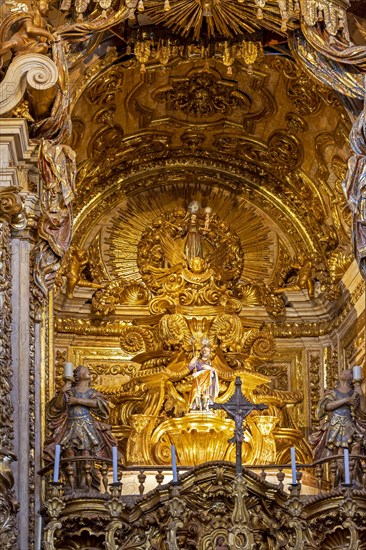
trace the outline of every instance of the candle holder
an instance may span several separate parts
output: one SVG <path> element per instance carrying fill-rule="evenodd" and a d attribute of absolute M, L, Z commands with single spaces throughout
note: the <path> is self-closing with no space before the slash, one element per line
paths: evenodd
<path fill-rule="evenodd" d="M 341 483 L 341 487 L 345 490 L 353 489 L 354 485 L 353 483 Z"/>
<path fill-rule="evenodd" d="M 65 503 L 63 499 L 63 494 L 62 490 L 63 486 L 63 483 L 59 481 L 53 481 L 49 482 L 50 492 L 49 496 L 46 501 L 45 504 L 47 511 L 48 516 L 53 520 L 58 518 L 61 512 L 65 506 Z"/>
<path fill-rule="evenodd" d="M 180 497 L 180 492 L 179 483 L 177 482 L 172 482 L 171 486 L 169 490 L 169 498 L 173 500 L 176 498 Z"/>
<path fill-rule="evenodd" d="M 352 369 L 352 379 L 353 383 L 361 383 L 363 379 L 362 371 L 362 367 L 358 365 L 355 365 Z"/>
<path fill-rule="evenodd" d="M 291 499 L 293 497 L 298 497 L 300 496 L 301 488 L 301 483 L 298 483 L 298 482 L 294 484 L 293 483 L 289 484 L 288 490 L 289 490 L 290 495 Z"/>
<path fill-rule="evenodd" d="M 125 507 L 125 504 L 121 501 L 122 486 L 122 482 L 114 482 L 109 484 L 110 490 L 110 494 L 111 498 L 105 503 L 105 506 L 112 518 L 119 518 L 121 514 Z"/>

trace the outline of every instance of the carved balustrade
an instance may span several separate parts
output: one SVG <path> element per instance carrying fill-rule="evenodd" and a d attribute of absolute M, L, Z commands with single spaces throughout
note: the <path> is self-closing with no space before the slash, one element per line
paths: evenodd
<path fill-rule="evenodd" d="M 100 477 L 100 489 L 99 496 L 108 495 L 112 477 L 112 460 L 95 460 L 89 457 L 71 457 L 60 459 L 60 475 L 59 480 L 60 486 L 66 487 L 67 497 L 80 496 L 87 499 L 89 491 L 96 497 L 96 492 L 92 488 L 90 472 L 94 465 Z M 302 492 L 304 496 L 328 493 L 344 485 L 344 456 L 340 454 L 320 459 L 312 463 L 296 463 L 296 475 L 298 484 L 302 486 Z M 171 467 L 151 466 L 126 466 L 118 464 L 118 481 L 121 485 L 121 497 L 140 497 L 174 479 Z M 281 490 L 286 490 L 291 484 L 291 463 L 285 464 L 246 464 L 245 469 L 254 472 L 262 481 L 266 481 L 277 486 Z M 354 454 L 349 456 L 349 463 L 350 485 L 357 489 L 366 489 L 366 456 Z M 83 490 L 77 489 L 73 491 L 74 483 L 73 478 L 74 464 L 78 464 L 85 477 L 85 486 Z M 51 483 L 52 463 L 39 472 L 47 484 Z M 179 480 L 195 468 L 191 466 L 179 465 L 177 469 Z M 212 465 L 223 464 L 231 466 L 232 462 L 222 461 L 214 461 Z"/>

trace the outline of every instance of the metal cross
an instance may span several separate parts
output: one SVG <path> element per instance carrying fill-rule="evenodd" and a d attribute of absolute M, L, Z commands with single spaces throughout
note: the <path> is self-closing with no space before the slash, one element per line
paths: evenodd
<path fill-rule="evenodd" d="M 253 404 L 244 396 L 241 390 L 242 381 L 238 375 L 235 381 L 235 390 L 232 396 L 227 402 L 222 404 L 214 403 L 209 405 L 209 408 L 216 410 L 224 410 L 230 418 L 234 419 L 235 425 L 234 437 L 227 441 L 230 443 L 236 443 L 236 473 L 242 475 L 242 446 L 244 430 L 243 427 L 243 420 L 254 410 L 263 410 L 268 409 L 268 406 L 262 403 L 260 404 Z"/>

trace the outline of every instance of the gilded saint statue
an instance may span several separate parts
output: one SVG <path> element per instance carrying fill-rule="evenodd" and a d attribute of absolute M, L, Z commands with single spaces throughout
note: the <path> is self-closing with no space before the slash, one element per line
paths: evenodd
<path fill-rule="evenodd" d="M 366 449 L 365 443 L 366 427 L 366 398 L 359 382 L 352 380 L 352 369 L 341 371 L 338 382 L 335 388 L 327 391 L 319 403 L 318 410 L 318 415 L 320 422 L 320 429 L 311 435 L 310 442 L 314 449 L 314 456 L 315 460 L 328 456 L 339 454 L 343 454 L 345 448 L 348 448 L 352 454 L 364 454 Z"/>
<path fill-rule="evenodd" d="M 209 405 L 213 403 L 218 394 L 218 389 L 219 389 L 217 372 L 211 363 L 211 349 L 209 345 L 204 345 L 199 352 L 199 356 L 192 359 L 189 364 L 189 369 L 192 373 L 193 381 L 189 399 L 189 406 L 190 410 L 209 410 Z"/>
<path fill-rule="evenodd" d="M 112 459 L 112 447 L 118 445 L 111 434 L 110 424 L 108 424 L 109 412 L 108 402 L 102 394 L 90 387 L 91 375 L 88 367 L 79 365 L 73 372 L 73 381 L 66 381 L 60 391 L 49 403 L 47 409 L 48 426 L 51 433 L 49 439 L 45 442 L 44 455 L 45 462 L 54 462 L 56 444 L 61 446 L 61 458 L 67 458 L 82 457 L 86 461 L 76 462 L 71 462 L 72 468 L 67 471 L 67 480 L 71 489 L 92 487 L 97 490 L 100 488 L 100 478 L 92 461 L 86 459 L 93 459 L 100 461 Z M 89 478 L 86 473 L 85 464 L 88 466 Z"/>

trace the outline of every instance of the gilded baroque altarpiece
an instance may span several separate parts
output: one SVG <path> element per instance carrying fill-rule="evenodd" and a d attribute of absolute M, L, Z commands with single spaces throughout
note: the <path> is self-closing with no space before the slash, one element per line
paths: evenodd
<path fill-rule="evenodd" d="M 229 462 L 235 462 L 234 425 L 224 414 L 190 407 L 193 380 L 188 364 L 204 345 L 209 346 L 218 382 L 216 401 L 222 404 L 232 397 L 237 375 L 248 400 L 268 406 L 248 416 L 242 444 L 243 465 L 268 467 L 289 464 L 292 445 L 301 464 L 314 462 L 308 436 L 318 427 L 317 406 L 326 389 L 333 387 L 341 371 L 355 364 L 364 365 L 366 212 L 363 182 L 366 152 L 364 111 L 365 21 L 357 2 L 314 0 L 195 1 L 191 0 L 70 2 L 5 3 L 1 8 L 0 139 L 1 162 L 0 199 L 0 356 L 1 450 L 0 504 L 4 519 L 0 534 L 4 548 L 43 548 L 84 548 L 106 544 L 106 548 L 278 548 L 287 536 L 289 548 L 315 547 L 312 535 L 321 533 L 324 549 L 358 539 L 355 524 L 363 525 L 363 515 L 357 518 L 347 495 L 319 498 L 314 507 L 295 493 L 285 496 L 281 469 L 278 487 L 246 470 L 244 478 L 235 478 Z M 158 492 L 145 496 L 145 513 L 134 496 L 124 501 L 116 486 L 99 501 L 85 495 L 71 509 L 56 486 L 45 489 L 41 448 L 47 435 L 46 404 L 61 387 L 65 362 L 89 367 L 95 388 L 109 398 L 111 428 L 124 466 L 139 472 L 140 497 L 149 467 L 157 468 Z M 171 444 L 176 448 L 178 465 L 187 468 L 181 487 L 162 485 L 161 472 L 171 466 Z M 350 532 L 337 533 L 334 525 L 323 531 L 320 518 L 338 506 Z M 316 474 L 309 468 L 303 475 L 303 486 L 316 491 Z M 202 500 L 191 486 L 203 487 L 207 498 Z M 78 513 L 87 527 L 77 532 Z M 275 514 L 269 514 L 271 497 L 275 502 Z"/>

